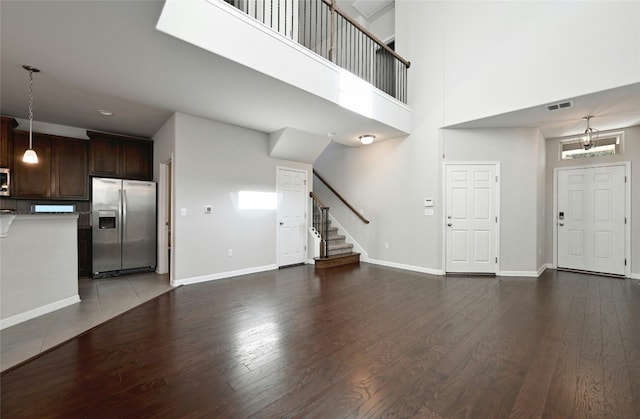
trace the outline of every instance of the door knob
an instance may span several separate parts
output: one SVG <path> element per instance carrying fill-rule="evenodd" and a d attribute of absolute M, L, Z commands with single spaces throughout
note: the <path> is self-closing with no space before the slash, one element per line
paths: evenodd
<path fill-rule="evenodd" d="M 280 221 L 282 222 L 279 222 L 279 225 L 284 225 L 284 222 Z"/>
<path fill-rule="evenodd" d="M 448 223 L 447 226 L 451 227 L 452 225 L 452 223 Z"/>
<path fill-rule="evenodd" d="M 564 226 L 564 223 L 559 223 L 559 226 Z"/>

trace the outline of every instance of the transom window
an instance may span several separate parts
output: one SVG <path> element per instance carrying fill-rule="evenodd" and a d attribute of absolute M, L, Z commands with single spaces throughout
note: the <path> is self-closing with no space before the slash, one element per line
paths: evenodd
<path fill-rule="evenodd" d="M 621 154 L 621 149 L 623 133 L 619 132 L 620 133 L 610 133 L 599 136 L 594 145 L 588 150 L 583 149 L 579 138 L 573 138 L 560 143 L 560 160 L 598 157 L 612 155 Z"/>

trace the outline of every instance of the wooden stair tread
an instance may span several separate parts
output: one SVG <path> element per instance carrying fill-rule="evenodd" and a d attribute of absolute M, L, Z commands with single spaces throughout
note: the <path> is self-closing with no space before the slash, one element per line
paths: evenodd
<path fill-rule="evenodd" d="M 315 264 L 315 269 L 322 269 L 340 266 L 352 264 L 359 264 L 360 258 L 360 253 L 351 252 L 349 253 L 343 253 L 329 256 L 325 258 L 314 258 Z"/>

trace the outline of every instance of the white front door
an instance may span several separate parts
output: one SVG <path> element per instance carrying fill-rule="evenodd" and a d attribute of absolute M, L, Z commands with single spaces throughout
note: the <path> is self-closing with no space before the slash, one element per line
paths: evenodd
<path fill-rule="evenodd" d="M 496 164 L 447 164 L 446 169 L 446 203 L 445 266 L 446 272 L 473 273 L 497 273 L 497 208 L 496 193 L 497 189 Z"/>
<path fill-rule="evenodd" d="M 620 275 L 625 275 L 625 218 L 626 206 L 625 165 L 569 169 L 565 169 L 557 171 L 557 255 L 558 267 Z"/>
<path fill-rule="evenodd" d="M 306 184 L 307 180 L 307 172 L 291 169 L 277 168 L 277 192 L 278 196 L 277 219 L 278 265 L 283 266 L 304 263 L 306 259 L 306 210 L 308 201 Z"/>

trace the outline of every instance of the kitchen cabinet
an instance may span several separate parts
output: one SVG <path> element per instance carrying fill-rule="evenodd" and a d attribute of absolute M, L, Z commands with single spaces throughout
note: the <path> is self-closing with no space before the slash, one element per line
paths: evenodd
<path fill-rule="evenodd" d="M 9 168 L 10 156 L 10 144 L 12 140 L 13 134 L 13 128 L 18 125 L 14 118 L 4 117 L 1 117 L 0 148 L 0 168 Z"/>
<path fill-rule="evenodd" d="M 78 277 L 87 277 L 91 275 L 92 261 L 92 234 L 91 227 L 83 227 L 78 229 Z"/>
<path fill-rule="evenodd" d="M 22 162 L 22 156 L 29 144 L 29 132 L 15 131 L 13 141 L 13 154 L 12 197 L 17 198 L 40 198 L 70 200 L 85 200 L 89 198 L 88 177 L 88 141 L 35 133 L 33 135 L 33 146 L 38 156 L 38 164 L 28 164 Z"/>
<path fill-rule="evenodd" d="M 153 180 L 153 141 L 146 139 L 109 134 L 91 131 L 87 131 L 90 141 L 90 173 L 94 176 L 111 177 L 127 179 L 148 180 Z"/>
<path fill-rule="evenodd" d="M 52 163 L 51 167 L 52 179 L 52 198 L 63 199 L 84 200 L 89 198 L 88 156 L 89 148 L 89 142 L 85 140 L 65 138 L 54 138 L 52 141 Z"/>
<path fill-rule="evenodd" d="M 120 142 L 112 138 L 100 135 L 94 135 L 87 131 L 90 138 L 90 171 L 91 175 L 113 177 L 118 177 L 120 173 Z"/>
<path fill-rule="evenodd" d="M 38 164 L 33 164 L 23 163 L 22 158 L 24 152 L 29 146 L 29 133 L 22 131 L 15 131 L 13 137 L 11 169 L 12 167 L 11 196 L 15 198 L 51 198 L 51 139 L 47 136 L 33 134 L 33 147 L 38 157 Z"/>

